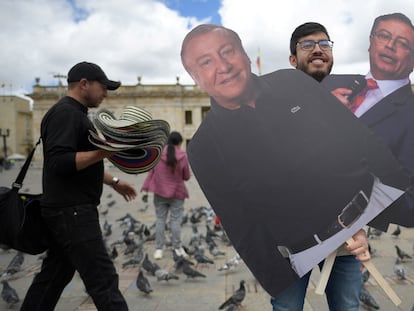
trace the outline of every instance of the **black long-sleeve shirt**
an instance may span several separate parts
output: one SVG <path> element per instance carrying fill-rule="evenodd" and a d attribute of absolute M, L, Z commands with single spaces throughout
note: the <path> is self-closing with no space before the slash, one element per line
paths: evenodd
<path fill-rule="evenodd" d="M 44 162 L 43 171 L 43 194 L 42 205 L 48 207 L 64 207 L 82 204 L 91 204 L 98 205 L 103 187 L 103 160 L 84 169 L 77 171 L 76 167 L 75 158 L 76 152 L 81 151 L 91 151 L 97 148 L 88 141 L 89 130 L 94 130 L 92 122 L 88 119 L 87 114 L 88 108 L 71 97 L 66 96 L 57 103 L 47 112 L 42 121 L 41 126 L 41 134 L 43 145 Z"/>
<path fill-rule="evenodd" d="M 254 108 L 245 105 L 233 110 L 224 109 L 212 98 L 210 110 L 192 139 L 187 150 L 193 173 L 205 195 L 224 227 L 235 248 L 261 285 L 271 296 L 275 297 L 298 278 L 288 262 L 277 249 L 278 245 L 293 245 L 323 230 L 336 220 L 344 208 L 359 191 L 371 187 L 373 174 L 386 184 L 404 190 L 410 183 L 398 162 L 384 144 L 316 81 L 301 71 L 292 69 L 278 71 L 259 77 L 254 77 L 257 95 Z"/>

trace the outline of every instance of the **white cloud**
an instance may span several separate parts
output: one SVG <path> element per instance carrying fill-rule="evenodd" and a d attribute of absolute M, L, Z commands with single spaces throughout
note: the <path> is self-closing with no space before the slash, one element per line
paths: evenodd
<path fill-rule="evenodd" d="M 288 61 L 290 36 L 294 29 L 300 24 L 311 21 L 319 22 L 327 28 L 331 38 L 334 42 L 334 55 L 335 63 L 333 73 L 360 73 L 364 74 L 369 70 L 368 59 L 368 41 L 370 29 L 375 18 L 380 15 L 397 12 L 403 13 L 413 20 L 414 16 L 409 16 L 414 10 L 414 2 L 407 0 L 368 0 L 364 1 L 356 0 L 327 0 L 311 1 L 307 0 L 281 1 L 256 0 L 252 3 L 252 1 L 223 0 L 223 5 L 221 9 L 222 21 L 224 25 L 237 31 L 241 37 L 247 51 L 253 62 L 253 71 L 257 71 L 254 61 L 257 56 L 258 46 L 261 50 L 262 73 L 270 72 L 276 69 L 291 67 Z"/>
<path fill-rule="evenodd" d="M 188 24 L 196 21 L 181 17 L 175 12 L 168 9 L 161 3 L 150 0 L 121 0 L 117 1 L 99 0 L 89 0 L 77 1 L 77 6 L 89 12 L 87 18 L 78 22 L 74 20 L 75 12 L 66 0 L 34 0 L 20 1 L 6 0 L 0 2 L 0 47 L 0 58 L 2 63 L 0 73 L 0 82 L 13 83 L 13 89 L 25 88 L 29 93 L 36 77 L 41 77 L 41 84 L 58 82 L 52 76 L 57 73 L 64 74 L 77 62 L 85 60 L 95 62 L 100 65 L 111 79 L 120 80 L 125 84 L 137 84 L 137 76 L 142 76 L 142 83 L 175 83 L 176 76 L 185 76 L 179 57 L 180 43 L 187 32 Z M 188 76 L 186 83 L 192 83 Z"/>
<path fill-rule="evenodd" d="M 1 64 L 0 82 L 13 83 L 13 90 L 22 89 L 29 93 L 36 77 L 41 77 L 41 84 L 50 84 L 58 81 L 52 76 L 57 73 L 66 74 L 69 68 L 79 61 L 86 60 L 99 63 L 111 79 L 120 80 L 125 84 L 136 84 L 138 76 L 142 76 L 142 83 L 174 84 L 176 76 L 181 76 L 181 83 L 193 83 L 182 67 L 179 54 L 182 39 L 188 31 L 188 27 L 203 22 L 194 18 L 186 18 L 169 9 L 163 3 L 153 0 L 72 0 L 73 6 L 66 0 L 27 0 L 23 1 L 4 0 L 0 2 L 0 60 Z M 235 30 L 239 33 L 252 60 L 253 71 L 257 71 L 255 64 L 258 48 L 260 47 L 263 73 L 290 66 L 288 62 L 290 34 L 297 25 L 309 21 L 318 21 L 326 26 L 335 44 L 334 49 L 335 61 L 334 72 L 352 72 L 365 73 L 368 69 L 368 34 L 374 18 L 383 13 L 402 12 L 408 15 L 414 11 L 414 2 L 406 0 L 370 0 L 363 2 L 359 0 L 321 0 L 317 1 L 299 0 L 292 2 L 260 0 L 251 1 L 223 0 L 221 10 L 222 24 Z"/>

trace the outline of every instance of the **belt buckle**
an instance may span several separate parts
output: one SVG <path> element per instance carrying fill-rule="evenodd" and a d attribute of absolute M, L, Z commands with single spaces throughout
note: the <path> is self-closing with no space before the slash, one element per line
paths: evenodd
<path fill-rule="evenodd" d="M 369 200 L 363 190 L 360 190 L 352 199 L 342 210 L 340 214 L 338 216 L 338 222 L 343 229 L 348 228 L 359 218 L 366 206 L 366 205 L 364 207 L 360 205 L 356 200 L 360 198 L 364 199 L 366 204 L 369 202 Z M 342 217 L 347 210 L 353 206 L 355 206 L 362 212 L 358 215 L 348 224 L 345 224 L 345 222 L 342 218 Z"/>

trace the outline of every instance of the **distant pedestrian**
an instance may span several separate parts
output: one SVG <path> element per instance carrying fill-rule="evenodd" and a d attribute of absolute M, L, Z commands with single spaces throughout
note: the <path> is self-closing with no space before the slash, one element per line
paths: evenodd
<path fill-rule="evenodd" d="M 181 145 L 183 141 L 181 134 L 177 132 L 171 132 L 168 143 L 165 147 L 160 161 L 149 173 L 146 178 L 142 187 L 141 191 L 154 193 L 154 203 L 156 215 L 156 249 L 154 255 L 154 259 L 161 259 L 163 256 L 163 249 L 165 245 L 165 229 L 168 213 L 170 213 L 170 225 L 172 244 L 175 253 L 179 256 L 187 256 L 181 244 L 181 226 L 184 209 L 184 201 L 188 196 L 188 191 L 185 185 L 184 181 L 189 180 L 190 176 L 189 164 L 186 152 L 181 149 Z"/>

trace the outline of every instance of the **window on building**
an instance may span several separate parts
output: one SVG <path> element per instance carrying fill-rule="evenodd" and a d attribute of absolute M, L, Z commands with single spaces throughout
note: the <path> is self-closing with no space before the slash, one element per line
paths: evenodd
<path fill-rule="evenodd" d="M 192 115 L 192 111 L 190 110 L 186 110 L 185 113 L 185 124 L 193 124 Z"/>
<path fill-rule="evenodd" d="M 206 106 L 208 107 L 202 107 L 202 119 L 204 119 L 207 113 L 210 109 L 210 106 Z"/>

